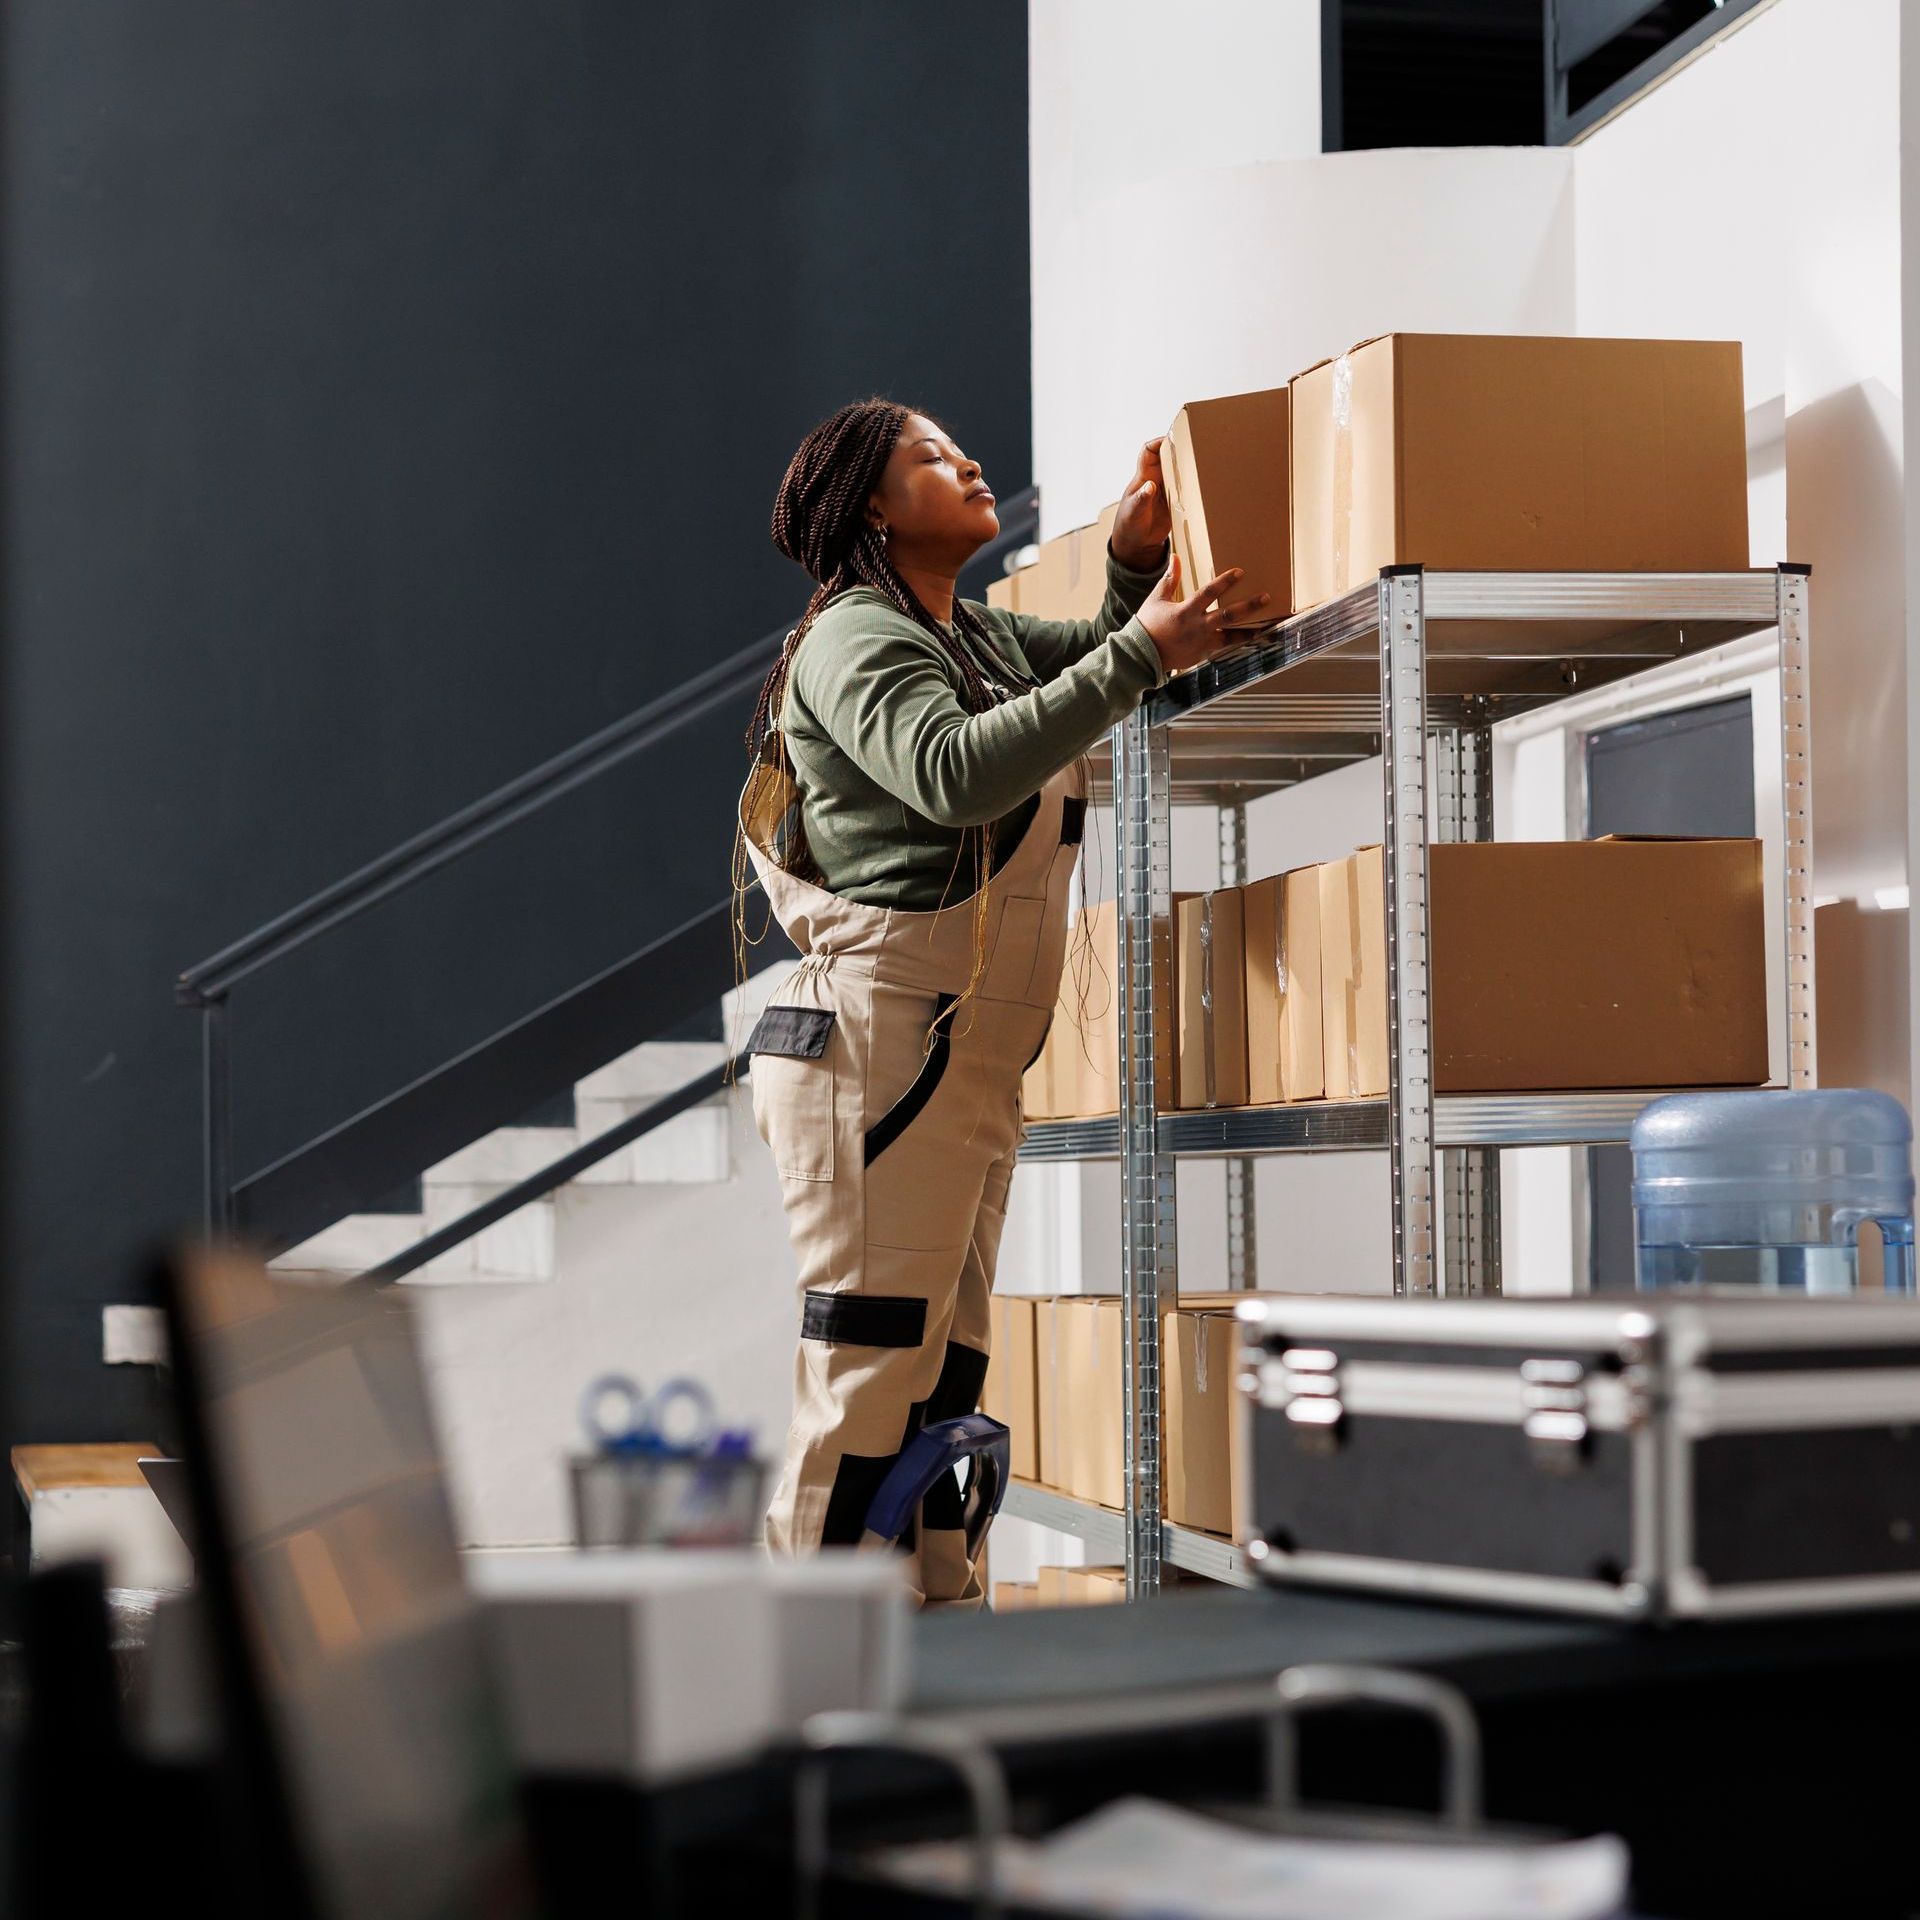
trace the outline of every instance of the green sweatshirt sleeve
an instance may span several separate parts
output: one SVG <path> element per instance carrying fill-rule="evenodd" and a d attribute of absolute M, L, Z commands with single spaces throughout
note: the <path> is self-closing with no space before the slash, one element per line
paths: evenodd
<path fill-rule="evenodd" d="M 1047 682 L 1128 625 L 1165 570 L 1165 551 L 1156 566 L 1144 571 L 1127 568 L 1107 547 L 1107 593 L 1100 613 L 1091 621 L 1057 621 L 1030 615 L 999 613 L 997 618 L 1007 622 L 1038 678 Z M 1148 663 L 1157 681 L 1160 676 L 1158 656 L 1144 634 L 1140 636 L 1153 656 Z"/>
<path fill-rule="evenodd" d="M 959 828 L 995 821 L 1032 796 L 1053 774 L 1084 752 L 1130 711 L 1160 676 L 1157 651 L 1136 621 L 1099 640 L 1040 687 L 975 716 L 960 706 L 946 656 L 932 636 L 886 604 L 856 594 L 825 610 L 793 657 L 793 688 L 816 723 L 867 777 L 940 827 Z"/>

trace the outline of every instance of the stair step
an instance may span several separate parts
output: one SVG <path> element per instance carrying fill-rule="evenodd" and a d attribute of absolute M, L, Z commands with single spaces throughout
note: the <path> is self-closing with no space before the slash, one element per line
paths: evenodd
<path fill-rule="evenodd" d="M 307 1272 L 360 1273 L 409 1248 L 422 1236 L 422 1215 L 360 1214 L 342 1219 L 310 1239 L 286 1251 L 271 1263 L 276 1271 L 294 1273 Z"/>
<path fill-rule="evenodd" d="M 582 1141 L 581 1129 L 505 1127 L 483 1137 L 426 1171 L 423 1180 L 429 1192 L 436 1186 L 510 1185 L 540 1172 Z"/>
<path fill-rule="evenodd" d="M 576 1090 L 579 1124 L 584 1134 L 596 1131 L 583 1111 L 588 1104 L 608 1100 L 658 1098 L 673 1092 L 698 1075 L 722 1064 L 727 1056 L 724 1042 L 671 1041 L 645 1043 L 579 1081 Z"/>
<path fill-rule="evenodd" d="M 469 1279 L 484 1274 L 532 1282 L 551 1280 L 556 1272 L 556 1214 L 552 1200 L 542 1199 L 527 1204 L 429 1263 L 420 1271 L 428 1281 Z M 435 1182 L 426 1187 L 425 1225 L 430 1232 L 447 1225 L 506 1190 L 513 1183 L 461 1184 Z"/>
<path fill-rule="evenodd" d="M 581 1175 L 582 1184 L 697 1184 L 723 1182 L 731 1177 L 729 1116 L 723 1096 L 686 1111 L 640 1137 Z M 580 1100 L 582 1131 L 590 1138 L 652 1105 L 650 1098 Z"/>

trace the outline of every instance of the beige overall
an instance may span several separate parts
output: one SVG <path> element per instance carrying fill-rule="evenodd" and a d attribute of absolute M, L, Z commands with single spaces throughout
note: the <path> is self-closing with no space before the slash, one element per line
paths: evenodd
<path fill-rule="evenodd" d="M 1021 1081 L 1049 1028 L 1065 957 L 1069 884 L 1085 817 L 1085 777 L 1078 763 L 1048 781 L 1027 833 L 986 887 L 984 969 L 972 995 L 962 999 L 975 962 L 978 894 L 933 913 L 857 905 L 785 872 L 768 851 L 798 832 L 799 789 L 769 760 L 742 796 L 742 829 L 755 871 L 777 918 L 804 956 L 749 1040 L 755 1119 L 775 1158 L 799 1270 L 801 1329 L 792 1432 L 768 1520 L 768 1542 L 777 1553 L 859 1542 L 869 1503 L 902 1446 L 923 1425 L 977 1409 L 989 1348 L 989 1298 L 1022 1122 Z M 927 1497 L 909 1547 L 915 1581 L 927 1601 L 979 1605 L 983 1584 L 965 1549 L 958 1485 L 948 1480 Z"/>

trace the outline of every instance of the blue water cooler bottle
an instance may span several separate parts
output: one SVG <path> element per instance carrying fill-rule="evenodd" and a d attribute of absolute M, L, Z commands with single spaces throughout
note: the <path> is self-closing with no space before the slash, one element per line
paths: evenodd
<path fill-rule="evenodd" d="M 1844 1089 L 1707 1091 L 1666 1097 L 1648 1104 L 1631 1129 L 1639 1288 L 1734 1287 L 1830 1294 L 1855 1290 L 1860 1224 L 1872 1220 L 1882 1236 L 1887 1292 L 1914 1290 L 1914 1193 L 1911 1122 L 1901 1103 L 1879 1092 Z"/>

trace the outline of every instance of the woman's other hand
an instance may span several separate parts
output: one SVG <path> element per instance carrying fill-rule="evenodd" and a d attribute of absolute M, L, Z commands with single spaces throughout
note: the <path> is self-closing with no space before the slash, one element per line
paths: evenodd
<path fill-rule="evenodd" d="M 1110 547 L 1116 560 L 1137 572 L 1153 572 L 1159 568 L 1171 531 L 1171 514 L 1167 503 L 1162 469 L 1161 442 L 1156 439 L 1143 445 L 1132 476 L 1122 494 L 1110 536 Z"/>
<path fill-rule="evenodd" d="M 1271 598 L 1266 593 L 1228 605 L 1224 596 L 1242 578 L 1243 569 L 1230 568 L 1184 600 L 1174 599 L 1180 588 L 1180 563 L 1177 553 L 1170 557 L 1167 569 L 1135 616 L 1153 641 L 1167 676 L 1201 663 L 1228 643 L 1228 623 L 1247 623 Z"/>

